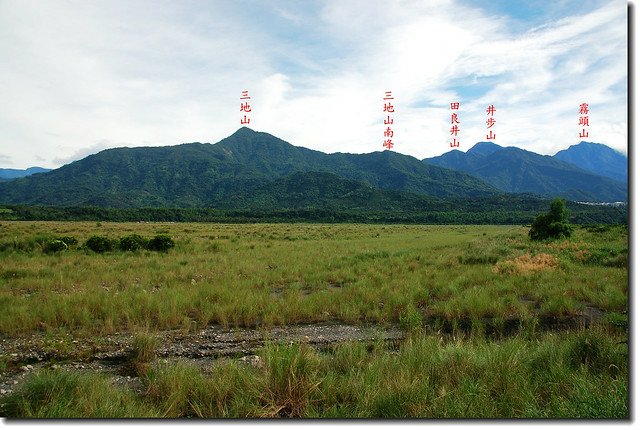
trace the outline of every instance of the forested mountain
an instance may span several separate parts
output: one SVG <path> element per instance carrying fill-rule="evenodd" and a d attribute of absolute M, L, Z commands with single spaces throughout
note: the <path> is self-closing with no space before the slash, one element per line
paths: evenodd
<path fill-rule="evenodd" d="M 603 144 L 582 141 L 579 144 L 570 146 L 569 148 L 558 152 L 552 157 L 570 163 L 590 172 L 616 180 L 624 182 L 628 182 L 628 160 L 626 156 Z"/>
<path fill-rule="evenodd" d="M 264 184 L 297 172 L 327 172 L 344 179 L 360 181 L 365 185 L 382 189 L 409 192 L 426 196 L 449 197 L 482 196 L 496 194 L 498 189 L 470 175 L 424 164 L 412 157 L 388 151 L 368 154 L 327 154 L 292 145 L 271 135 L 243 128 L 216 144 L 193 143 L 164 147 L 118 148 L 103 151 L 49 172 L 0 184 L 0 204 L 38 204 L 64 206 L 145 207 L 226 207 L 230 198 L 250 202 L 253 188 L 264 198 Z M 325 175 L 314 179 L 336 181 L 335 177 Z"/>
<path fill-rule="evenodd" d="M 465 153 L 454 150 L 437 157 L 423 159 L 425 163 L 462 171 L 473 175 L 495 186 L 504 192 L 515 193 L 534 193 L 544 196 L 558 196 L 577 201 L 597 201 L 602 202 L 627 201 L 627 182 L 617 181 L 583 169 L 554 157 L 541 155 L 514 147 L 502 147 L 489 142 L 479 142 Z"/>
<path fill-rule="evenodd" d="M 412 157 L 388 151 L 365 154 L 325 153 L 295 146 L 269 134 L 254 131 L 244 127 L 216 144 L 193 143 L 162 147 L 118 148 L 106 150 L 51 171 L 0 183 L 0 204 L 43 205 L 74 207 L 87 206 L 122 208 L 212 208 L 227 210 L 255 210 L 318 209 L 336 211 L 386 211 L 413 212 L 456 209 L 451 204 L 466 206 L 465 198 L 490 204 L 491 199 L 503 199 L 504 193 L 527 193 L 551 197 L 561 196 L 575 201 L 627 201 L 627 183 L 600 176 L 554 157 L 544 156 L 512 147 L 505 148 L 489 142 L 480 142 L 465 153 L 455 150 L 441 156 L 420 161 Z M 585 153 L 582 149 L 572 147 L 568 154 Z M 598 147 L 595 152 L 602 155 L 609 152 Z M 590 152 L 595 144 L 586 144 Z"/>

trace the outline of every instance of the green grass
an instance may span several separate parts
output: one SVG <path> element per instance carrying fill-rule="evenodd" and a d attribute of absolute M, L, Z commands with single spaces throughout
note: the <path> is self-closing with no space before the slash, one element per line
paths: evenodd
<path fill-rule="evenodd" d="M 622 227 L 609 227 L 605 232 L 577 229 L 572 240 L 543 243 L 529 242 L 526 227 L 501 226 L 414 226 L 267 224 L 255 225 L 90 223 L 36 222 L 3 222 L 0 226 L 0 305 L 5 311 L 0 314 L 0 333 L 6 336 L 22 335 L 39 330 L 65 329 L 77 334 L 104 334 L 122 330 L 196 328 L 216 323 L 226 326 L 268 326 L 340 319 L 352 323 L 407 323 L 407 309 L 415 309 L 426 317 L 485 319 L 534 318 L 542 312 L 552 315 L 578 315 L 588 304 L 609 313 L 627 310 L 627 230 Z M 113 251 L 100 254 L 77 248 L 51 254 L 42 253 L 43 238 L 72 236 L 82 243 L 94 235 L 116 238 L 136 234 L 146 238 L 167 233 L 177 244 L 166 253 Z M 558 266 L 519 273 L 518 258 L 548 254 Z"/>
<path fill-rule="evenodd" d="M 0 399 L 0 416 L 15 417 L 44 418 L 101 418 L 120 417 L 124 418 L 141 417 L 155 417 L 160 416 L 158 411 L 142 402 L 135 394 L 127 390 L 116 388 L 103 376 L 55 371 L 41 371 L 27 380 L 18 393 Z"/>
<path fill-rule="evenodd" d="M 222 224 L 21 222 L 1 222 L 0 229 L 0 337 L 9 338 L 42 333 L 42 350 L 62 360 L 77 356 L 73 340 L 86 336 L 100 338 L 118 332 L 136 333 L 126 371 L 141 378 L 145 389 L 142 395 L 111 383 L 107 375 L 44 371 L 35 373 L 19 391 L 1 399 L 0 415 L 27 417 L 257 417 L 628 418 L 628 353 L 625 341 L 628 324 L 628 236 L 627 227 L 577 228 L 570 240 L 531 242 L 524 226 L 416 226 L 291 224 L 229 225 Z M 260 352 L 261 366 L 252 367 L 233 360 L 219 360 L 206 372 L 183 361 L 159 362 L 155 357 L 158 346 L 155 335 L 160 330 L 192 331 L 213 324 L 262 327 L 337 320 L 355 324 L 398 325 L 408 333 L 408 339 L 390 349 L 383 342 L 345 343 L 320 352 L 306 345 L 267 344 Z M 43 252 L 50 240 L 73 237 L 80 245 L 93 235 L 115 239 L 135 235 L 145 238 L 168 234 L 176 244 L 166 252 L 115 250 L 99 254 L 75 245 L 58 252 Z M 569 321 L 594 308 L 604 317 L 591 329 L 544 333 L 546 321 Z M 15 366 L 5 354 L 0 357 L 0 370 Z"/>
<path fill-rule="evenodd" d="M 104 375 L 85 375 L 45 371 L 37 373 L 17 392 L 3 399 L 0 415 L 28 417 L 102 417 L 106 416 L 171 417 L 313 417 L 336 418 L 361 417 L 399 418 L 410 417 L 443 418 L 598 418 L 623 419 L 629 417 L 627 348 L 620 335 L 601 328 L 575 333 L 551 333 L 535 339 L 518 336 L 499 341 L 476 338 L 472 340 L 445 340 L 437 336 L 414 333 L 397 350 L 389 350 L 382 342 L 337 344 L 326 352 L 319 352 L 304 344 L 268 344 L 260 351 L 261 366 L 252 367 L 228 360 L 217 361 L 206 374 L 196 367 L 182 362 L 155 363 L 143 377 L 144 395 L 138 396 L 128 389 L 112 387 Z"/>

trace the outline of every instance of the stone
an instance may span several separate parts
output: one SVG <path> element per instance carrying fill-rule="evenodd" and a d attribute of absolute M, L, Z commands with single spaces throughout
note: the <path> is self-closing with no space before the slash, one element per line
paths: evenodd
<path fill-rule="evenodd" d="M 241 362 L 257 368 L 262 368 L 263 366 L 262 358 L 256 355 L 249 355 L 241 358 L 238 360 Z"/>

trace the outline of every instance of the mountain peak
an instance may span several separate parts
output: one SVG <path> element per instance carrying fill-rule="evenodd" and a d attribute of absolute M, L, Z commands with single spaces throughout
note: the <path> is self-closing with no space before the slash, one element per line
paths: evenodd
<path fill-rule="evenodd" d="M 476 143 L 473 147 L 468 150 L 467 153 L 477 154 L 485 156 L 489 155 L 498 150 L 504 148 L 492 142 L 485 141 Z"/>
<path fill-rule="evenodd" d="M 582 141 L 577 144 L 573 145 L 563 151 L 559 151 L 556 155 L 564 151 L 568 151 L 574 149 L 586 150 L 599 151 L 603 151 L 612 153 L 614 152 L 626 157 L 625 154 L 606 145 L 601 143 L 593 142 Z"/>
<path fill-rule="evenodd" d="M 626 155 L 604 144 L 591 142 L 582 141 L 578 144 L 575 144 L 564 150 L 558 152 L 552 157 L 573 164 L 585 170 L 623 182 L 628 182 L 628 159 Z"/>
<path fill-rule="evenodd" d="M 230 138 L 233 137 L 241 137 L 252 136 L 256 134 L 257 134 L 257 132 L 249 127 L 244 126 L 239 128 L 239 129 L 229 136 Z"/>

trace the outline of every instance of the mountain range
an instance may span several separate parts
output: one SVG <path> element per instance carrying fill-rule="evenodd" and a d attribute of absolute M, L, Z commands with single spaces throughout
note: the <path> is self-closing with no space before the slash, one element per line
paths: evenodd
<path fill-rule="evenodd" d="M 51 171 L 0 183 L 0 203 L 61 206 L 95 206 L 121 208 L 152 207 L 208 207 L 226 209 L 324 208 L 345 210 L 391 210 L 418 211 L 438 207 L 444 199 L 497 198 L 505 193 L 535 193 L 541 196 L 560 196 L 576 200 L 605 201 L 626 201 L 626 183 L 602 176 L 562 160 L 514 148 L 505 148 L 486 142 L 478 144 L 465 153 L 452 151 L 441 156 L 423 160 L 389 151 L 364 154 L 324 153 L 292 145 L 274 136 L 244 127 L 216 144 L 192 143 L 162 147 L 118 148 L 105 150 Z M 568 152 L 575 162 L 598 166 L 598 149 L 583 157 L 581 143 Z"/>
<path fill-rule="evenodd" d="M 299 181 L 301 195 L 312 193 L 321 196 L 320 191 L 303 187 L 311 181 L 301 181 L 300 173 L 315 174 L 314 183 L 321 188 L 325 186 L 317 178 L 331 179 L 334 189 L 349 189 L 358 181 L 358 187 L 375 188 L 379 194 L 391 191 L 408 193 L 407 199 L 438 197 L 484 196 L 499 193 L 498 189 L 470 175 L 435 166 L 427 165 L 412 157 L 388 151 L 368 154 L 328 154 L 293 145 L 266 133 L 256 132 L 245 127 L 216 144 L 193 143 L 167 147 L 119 148 L 102 151 L 44 174 L 20 178 L 0 185 L 0 202 L 6 204 L 36 204 L 66 206 L 145 207 L 234 207 L 242 196 L 250 195 L 252 189 L 263 194 L 282 186 L 286 176 L 297 175 L 288 179 L 289 185 Z M 335 176 L 318 176 L 317 173 L 330 173 Z M 399 199 L 395 193 L 385 198 Z"/>
<path fill-rule="evenodd" d="M 40 167 L 30 167 L 26 169 L 14 169 L 0 168 L 0 181 L 9 180 L 13 179 L 32 175 L 36 173 L 44 173 L 49 171 L 52 169 L 48 169 Z"/>
<path fill-rule="evenodd" d="M 583 142 L 553 156 L 542 155 L 514 147 L 503 147 L 490 142 L 479 142 L 465 153 L 455 149 L 440 156 L 424 159 L 425 163 L 468 173 L 508 193 L 533 193 L 543 196 L 558 196 L 577 201 L 596 201 L 600 202 L 627 201 L 626 158 L 605 145 Z M 619 171 L 617 177 L 625 180 L 617 180 L 597 172 L 596 170 L 611 172 L 616 168 L 603 167 L 612 160 Z"/>

